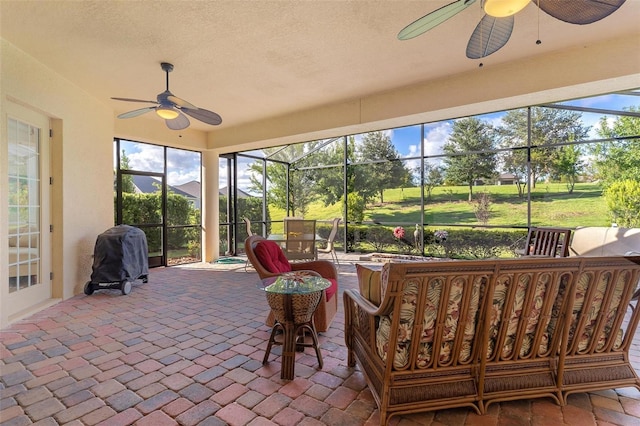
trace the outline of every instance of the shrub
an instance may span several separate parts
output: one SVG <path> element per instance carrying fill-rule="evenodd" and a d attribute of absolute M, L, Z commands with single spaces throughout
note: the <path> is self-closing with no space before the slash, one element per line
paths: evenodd
<path fill-rule="evenodd" d="M 417 254 L 433 257 L 443 257 L 467 259 L 479 259 L 516 256 L 515 250 L 523 247 L 527 231 L 478 230 L 474 229 L 431 229 L 425 228 L 423 232 L 423 243 L 424 251 L 417 250 Z M 401 239 L 395 238 L 393 232 L 395 227 L 385 226 L 375 226 L 349 225 L 348 238 L 348 250 L 366 252 L 371 251 L 391 253 L 416 253 L 416 247 L 405 236 Z M 445 231 L 447 238 L 442 238 Z M 440 238 L 435 237 L 437 231 Z"/>
<path fill-rule="evenodd" d="M 620 226 L 627 227 L 635 227 L 640 226 L 640 182 L 628 179 L 614 182 L 604 191 L 605 200 L 612 216 L 612 220 Z"/>
<path fill-rule="evenodd" d="M 474 211 L 475 215 L 479 222 L 485 225 L 489 222 L 490 214 L 490 209 L 491 199 L 490 195 L 486 192 L 482 192 L 477 194 L 475 199 L 474 206 Z"/>
<path fill-rule="evenodd" d="M 366 241 L 368 237 L 368 227 L 360 225 L 351 225 L 351 223 L 348 227 L 347 236 L 347 251 L 355 251 L 360 248 L 360 241 Z"/>
<path fill-rule="evenodd" d="M 373 246 L 374 250 L 380 252 L 385 250 L 386 248 L 394 243 L 392 234 L 390 233 L 389 229 L 381 226 L 373 226 L 368 229 L 367 234 L 367 241 Z"/>
<path fill-rule="evenodd" d="M 352 192 L 347 195 L 347 217 L 348 221 L 353 222 L 362 222 L 364 217 L 364 213 L 366 206 L 365 201 L 363 197 L 357 193 Z"/>
<path fill-rule="evenodd" d="M 478 230 L 462 229 L 449 229 L 446 241 L 439 244 L 431 244 L 425 247 L 425 254 L 435 256 L 444 254 L 446 257 L 468 259 L 479 259 L 501 257 L 515 257 L 515 249 L 520 241 L 526 236 L 525 232 Z M 431 249 L 431 254 L 427 253 L 427 249 Z"/>

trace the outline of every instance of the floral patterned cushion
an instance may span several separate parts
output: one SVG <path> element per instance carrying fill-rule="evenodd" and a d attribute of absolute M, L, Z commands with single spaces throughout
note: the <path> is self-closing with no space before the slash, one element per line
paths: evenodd
<path fill-rule="evenodd" d="M 597 350 L 603 350 L 607 342 L 606 338 L 612 334 L 616 312 L 619 308 L 621 304 L 624 288 L 624 284 L 631 278 L 626 274 L 630 274 L 630 271 L 625 274 L 621 274 L 617 283 L 613 290 L 612 298 L 605 316 L 605 325 L 603 331 L 600 335 L 598 341 Z M 623 330 L 619 329 L 615 334 L 615 337 L 613 347 L 614 350 L 618 350 L 622 347 L 623 334 Z"/>
<path fill-rule="evenodd" d="M 393 319 L 393 313 L 381 317 L 378 328 L 376 331 L 376 343 L 379 355 L 385 362 L 387 359 L 387 354 L 390 349 L 395 351 L 394 364 L 394 368 L 402 368 L 408 365 L 408 350 L 411 340 L 411 335 L 415 317 L 418 289 L 418 281 L 406 281 L 404 286 L 399 320 L 400 322 L 395 348 L 390 348 L 391 323 Z"/>
<path fill-rule="evenodd" d="M 550 284 L 551 276 L 547 274 L 538 275 L 537 281 L 532 284 L 533 274 L 523 274 L 519 276 L 508 317 L 506 333 L 503 345 L 499 354 L 500 358 L 505 359 L 513 358 L 516 350 L 519 357 L 523 358 L 548 352 L 549 337 L 553 330 L 549 330 L 550 317 L 541 318 L 541 311 Z M 490 319 L 488 350 L 486 355 L 489 360 L 498 354 L 494 353 L 497 339 L 498 339 L 506 301 L 509 295 L 510 288 L 514 279 L 514 275 L 505 275 L 498 278 L 495 287 Z M 526 308 L 525 299 L 528 289 L 531 285 L 535 285 L 532 303 L 529 313 L 525 319 L 522 312 Z M 536 352 L 532 352 L 535 334 L 539 327 L 546 327 L 547 331 L 543 335 Z M 525 328 L 521 346 L 516 349 L 515 345 L 518 329 L 522 321 L 526 321 L 524 325 Z M 539 325 L 543 320 L 546 324 Z"/>
<path fill-rule="evenodd" d="M 626 274 L 620 274 L 617 282 L 613 283 L 613 276 L 608 273 L 601 274 L 599 281 L 594 284 L 595 278 L 592 273 L 586 273 L 578 278 L 572 313 L 569 335 L 569 347 L 573 347 L 577 338 L 577 353 L 588 352 L 595 337 L 596 341 L 596 350 L 603 350 L 608 341 L 608 337 L 612 335 L 612 330 L 615 313 L 621 302 L 624 285 L 628 278 Z M 619 349 L 622 344 L 622 330 L 618 330 L 614 334 L 613 350 Z M 594 337 L 600 316 L 604 314 L 605 325 L 601 333 Z M 608 307 L 602 307 L 607 289 L 613 292 Z M 576 330 L 578 326 L 578 317 L 583 314 L 583 325 L 580 336 L 576 336 Z M 591 299 L 586 309 L 584 305 L 590 288 L 595 285 Z"/>
<path fill-rule="evenodd" d="M 444 279 L 435 277 L 425 283 L 417 280 L 408 280 L 404 283 L 399 322 L 398 338 L 394 349 L 394 368 L 400 369 L 409 366 L 409 350 L 414 325 L 417 318 L 422 317 L 422 331 L 419 339 L 420 343 L 416 363 L 416 368 L 427 368 L 433 364 L 433 343 L 436 338 L 435 334 L 444 284 Z M 438 336 L 441 343 L 438 349 L 438 356 L 437 360 L 439 365 L 448 365 L 456 359 L 460 362 L 466 362 L 470 360 L 472 353 L 472 344 L 475 334 L 480 302 L 481 289 L 485 282 L 484 278 L 477 278 L 473 284 L 470 299 L 467 305 L 463 306 L 463 292 L 467 282 L 465 278 L 460 277 L 453 280 L 450 284 L 450 289 L 446 306 L 446 315 L 441 329 L 443 334 Z M 388 316 L 381 317 L 376 334 L 376 339 L 378 354 L 386 362 L 390 345 L 391 325 L 393 318 L 393 313 Z M 424 309 L 420 316 L 416 312 L 420 286 L 426 286 L 426 299 Z M 457 357 L 453 356 L 452 351 L 459 331 L 464 333 L 461 350 Z M 458 330 L 461 318 L 464 322 L 464 329 Z M 464 319 L 460 316 L 465 313 Z"/>

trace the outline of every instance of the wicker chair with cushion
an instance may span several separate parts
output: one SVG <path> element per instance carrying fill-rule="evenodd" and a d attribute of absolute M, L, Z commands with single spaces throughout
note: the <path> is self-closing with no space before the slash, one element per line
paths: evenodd
<path fill-rule="evenodd" d="M 245 240 L 245 251 L 248 258 L 261 279 L 276 276 L 286 272 L 305 270 L 315 271 L 321 276 L 332 282 L 332 286 L 323 291 L 323 296 L 314 315 L 314 322 L 317 332 L 327 331 L 337 311 L 338 303 L 338 296 L 337 271 L 332 262 L 324 260 L 290 263 L 281 248 L 276 242 L 268 240 L 255 234 Z M 271 327 L 275 321 L 274 316 L 271 311 L 266 322 Z"/>

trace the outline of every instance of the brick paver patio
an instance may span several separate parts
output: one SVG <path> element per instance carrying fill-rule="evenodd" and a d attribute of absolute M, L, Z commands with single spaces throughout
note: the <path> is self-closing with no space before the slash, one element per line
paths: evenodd
<path fill-rule="evenodd" d="M 257 276 L 253 271 L 245 272 L 243 264 L 216 271 L 205 265 L 152 269 L 148 284 L 135 284 L 128 297 L 115 290 L 98 291 L 91 296 L 79 295 L 17 323 L 0 333 L 0 420 L 3 425 L 176 425 L 378 425 L 378 411 L 359 369 L 347 368 L 343 332 L 343 311 L 341 307 L 329 331 L 319 336 L 325 367 L 317 371 L 315 353 L 310 349 L 297 356 L 294 381 L 280 380 L 280 347 L 273 349 L 270 364 L 261 364 L 270 330 L 263 322 L 268 310 L 265 295 L 256 288 Z M 392 425 L 640 425 L 640 392 L 632 388 L 572 395 L 564 408 L 546 399 L 509 402 L 491 405 L 488 415 L 479 416 L 467 409 L 454 409 L 392 418 Z M 353 262 L 340 267 L 340 289 L 357 287 Z M 636 370 L 640 369 L 640 339 L 637 333 L 631 356 Z"/>

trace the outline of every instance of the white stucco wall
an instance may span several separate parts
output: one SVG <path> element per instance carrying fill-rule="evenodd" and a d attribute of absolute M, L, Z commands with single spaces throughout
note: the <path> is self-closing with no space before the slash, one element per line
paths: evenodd
<path fill-rule="evenodd" d="M 7 229 L 7 155 L 6 125 L 9 102 L 15 102 L 37 111 L 51 119 L 54 127 L 54 136 L 51 148 L 51 173 L 54 178 L 52 190 L 52 214 L 54 229 L 52 237 L 53 251 L 53 297 L 66 299 L 81 291 L 84 284 L 90 277 L 93 248 L 96 236 L 113 224 L 112 154 L 113 126 L 113 113 L 109 107 L 84 92 L 2 38 L 0 48 L 0 112 L 2 131 L 2 147 L 0 151 L 0 175 L 2 179 L 0 190 L 0 241 L 6 241 Z M 0 273 L 1 290 L 0 295 L 0 326 L 4 327 L 8 323 L 11 310 L 7 305 L 6 286 L 9 277 L 4 267 Z M 0 243 L 0 257 L 7 259 L 6 246 Z"/>

